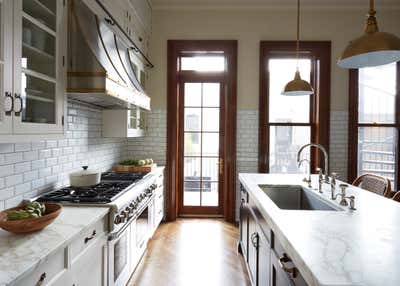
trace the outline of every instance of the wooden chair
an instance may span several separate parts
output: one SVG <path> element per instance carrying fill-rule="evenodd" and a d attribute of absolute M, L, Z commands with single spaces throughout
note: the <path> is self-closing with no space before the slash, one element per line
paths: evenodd
<path fill-rule="evenodd" d="M 391 198 L 395 201 L 400 202 L 400 192 L 399 192 L 395 193 L 395 195 Z"/>
<path fill-rule="evenodd" d="M 373 174 L 364 174 L 356 178 L 352 184 L 353 185 L 385 197 L 390 198 L 393 196 L 391 189 L 391 185 L 390 180 L 384 177 Z"/>

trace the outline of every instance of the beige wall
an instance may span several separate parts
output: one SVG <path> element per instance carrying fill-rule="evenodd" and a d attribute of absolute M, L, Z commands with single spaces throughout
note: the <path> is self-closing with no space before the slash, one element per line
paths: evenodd
<path fill-rule="evenodd" d="M 238 39 L 238 109 L 258 109 L 259 79 L 259 41 L 264 40 L 295 40 L 295 9 L 269 9 L 265 8 L 257 9 L 195 9 L 156 9 L 153 14 L 153 33 L 151 41 L 150 56 L 155 66 L 150 75 L 149 91 L 152 97 L 152 108 L 166 108 L 167 60 L 167 49 L 166 44 L 168 39 Z M 347 110 L 347 90 L 348 84 L 347 71 L 336 67 L 336 59 L 349 40 L 360 35 L 364 24 L 365 9 L 324 9 L 318 10 L 309 8 L 303 10 L 302 27 L 302 40 L 332 40 L 331 110 Z M 382 30 L 400 35 L 400 9 L 390 10 L 378 10 L 378 21 Z"/>

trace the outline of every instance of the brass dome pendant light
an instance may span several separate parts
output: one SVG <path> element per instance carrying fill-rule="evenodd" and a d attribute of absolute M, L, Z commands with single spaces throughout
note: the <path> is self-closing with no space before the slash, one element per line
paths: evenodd
<path fill-rule="evenodd" d="M 358 68 L 378 66 L 395 62 L 400 61 L 400 38 L 392 34 L 379 31 L 377 21 L 375 16 L 376 12 L 374 6 L 374 0 L 370 0 L 370 7 L 365 28 L 365 34 L 362 36 L 350 42 L 342 54 L 338 61 L 338 65 L 343 68 L 351 68 L 355 69 Z"/>
<path fill-rule="evenodd" d="M 296 53 L 296 59 L 297 63 L 295 75 L 294 80 L 293 80 L 286 84 L 281 94 L 283 95 L 290 96 L 296 96 L 309 95 L 314 93 L 312 86 L 306 81 L 301 79 L 299 68 L 299 53 L 300 47 L 299 49 L 300 33 L 300 0 L 297 0 L 297 30 Z"/>

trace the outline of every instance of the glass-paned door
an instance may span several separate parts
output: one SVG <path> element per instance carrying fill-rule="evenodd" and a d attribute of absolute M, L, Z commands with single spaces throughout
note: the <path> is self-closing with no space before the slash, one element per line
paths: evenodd
<path fill-rule="evenodd" d="M 16 105 L 15 116 L 19 118 L 16 122 L 15 133 L 30 133 L 34 125 L 36 134 L 41 129 L 47 133 L 59 132 L 61 124 L 62 104 L 60 94 L 64 92 L 60 85 L 63 85 L 64 81 L 62 74 L 63 66 L 62 62 L 66 60 L 62 58 L 61 51 L 62 43 L 60 39 L 65 36 L 63 32 L 64 26 L 63 27 L 64 12 L 63 1 L 57 0 L 19 0 L 15 2 L 16 27 L 15 31 L 20 34 L 15 37 L 14 44 L 16 64 L 15 81 L 14 80 L 16 94 L 15 105 Z"/>
<path fill-rule="evenodd" d="M 221 137 L 223 132 L 221 121 L 223 109 L 221 105 L 222 101 L 222 84 L 214 82 L 185 82 L 183 85 L 183 130 L 182 135 L 183 147 L 183 177 L 182 208 L 198 209 L 197 213 L 207 209 L 215 209 L 219 208 L 221 199 L 220 191 L 221 157 L 222 141 Z"/>
<path fill-rule="evenodd" d="M 12 31 L 13 27 L 12 18 L 12 8 L 13 0 L 0 0 L 0 134 L 12 134 L 12 111 L 13 107 L 12 90 L 12 41 L 6 40 L 12 38 Z"/>
<path fill-rule="evenodd" d="M 296 66 L 296 59 L 292 58 L 278 58 L 274 59 L 270 59 L 268 67 L 269 71 L 269 118 L 268 122 L 269 130 L 269 169 L 270 173 L 299 173 L 296 155 L 301 146 L 311 142 L 311 125 L 311 111 L 310 96 L 285 96 L 281 94 L 287 82 L 291 81 L 295 72 Z M 311 59 L 299 59 L 299 70 L 303 79 L 310 82 L 311 78 Z M 303 159 L 310 159 L 310 153 L 303 155 Z"/>

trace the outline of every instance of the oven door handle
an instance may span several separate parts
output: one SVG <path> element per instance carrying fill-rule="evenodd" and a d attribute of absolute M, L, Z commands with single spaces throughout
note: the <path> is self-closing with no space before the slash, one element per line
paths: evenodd
<path fill-rule="evenodd" d="M 113 241 L 118 239 L 122 234 L 131 224 L 136 218 L 135 219 L 131 219 L 117 232 L 111 233 L 108 237 L 108 241 Z"/>

